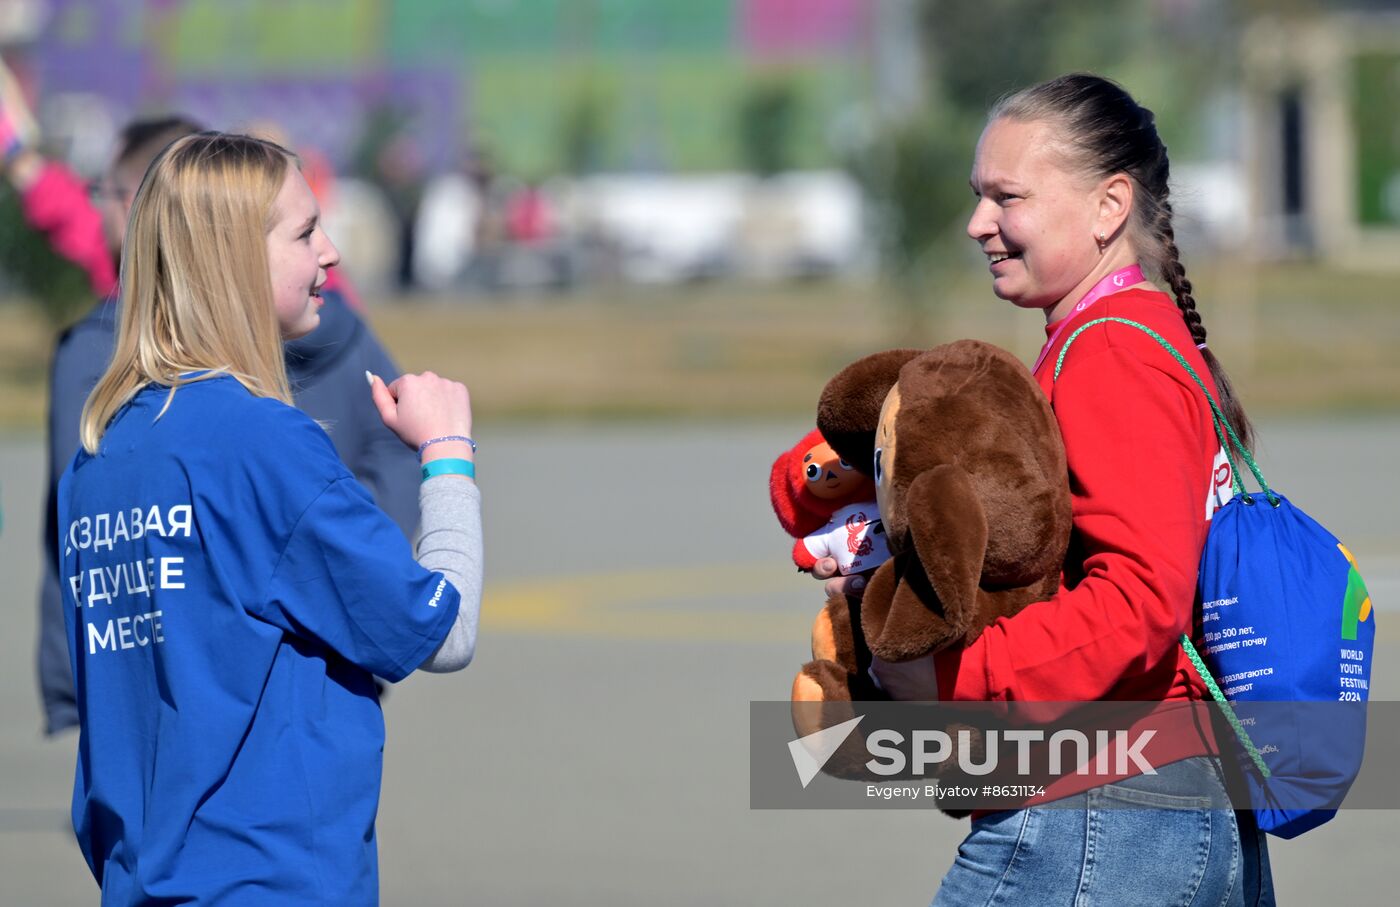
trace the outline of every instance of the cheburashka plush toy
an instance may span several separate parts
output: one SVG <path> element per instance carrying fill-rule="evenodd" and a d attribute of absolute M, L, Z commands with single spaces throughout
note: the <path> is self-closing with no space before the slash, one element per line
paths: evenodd
<path fill-rule="evenodd" d="M 776 459 L 770 471 L 770 500 L 784 530 L 797 539 L 791 552 L 798 569 L 810 573 L 820 558 L 834 558 L 842 575 L 871 571 L 890 556 L 878 514 L 874 481 L 838 455 L 815 428 Z"/>
<path fill-rule="evenodd" d="M 842 719 L 843 708 L 803 708 L 801 703 L 839 703 L 884 698 L 868 674 L 872 654 L 886 662 L 906 662 L 975 638 L 994 621 L 1056 592 L 1072 526 L 1064 445 L 1047 399 L 1026 368 L 1008 352 L 986 343 L 964 340 L 926 350 L 891 350 L 860 359 L 836 375 L 823 390 L 818 411 L 818 428 L 840 458 L 873 477 L 880 516 L 893 557 L 873 572 L 860 600 L 838 595 L 829 600 L 813 626 L 813 660 L 803 666 L 793 684 L 794 720 L 802 736 Z M 827 770 L 842 775 L 841 760 L 832 760 Z"/>

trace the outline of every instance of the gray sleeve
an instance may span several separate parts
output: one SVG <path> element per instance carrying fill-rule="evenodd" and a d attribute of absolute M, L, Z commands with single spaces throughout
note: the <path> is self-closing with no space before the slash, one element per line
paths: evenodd
<path fill-rule="evenodd" d="M 425 568 L 442 573 L 459 592 L 461 600 L 457 618 L 441 645 L 420 666 L 420 670 L 437 673 L 457 672 L 468 665 L 474 655 L 482 589 L 483 555 L 480 509 L 480 491 L 474 481 L 455 476 L 437 476 L 423 482 L 419 488 L 420 532 L 417 548 L 417 560 Z"/>

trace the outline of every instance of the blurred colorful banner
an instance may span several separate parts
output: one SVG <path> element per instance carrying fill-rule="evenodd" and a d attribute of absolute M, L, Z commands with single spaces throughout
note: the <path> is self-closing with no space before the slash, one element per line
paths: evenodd
<path fill-rule="evenodd" d="M 780 82 L 794 99 L 793 164 L 811 166 L 831 163 L 826 131 L 834 116 L 862 95 L 874 5 L 854 0 L 258 0 L 50 0 L 48 23 L 29 54 L 43 94 L 78 93 L 101 97 L 117 123 L 138 112 L 178 109 L 225 129 L 265 118 L 281 122 L 295 143 L 322 148 L 341 166 L 349 165 L 373 112 L 389 111 L 394 125 L 410 128 L 429 167 L 446 165 L 471 146 L 485 146 L 510 169 L 529 176 L 566 169 L 710 170 L 735 168 L 741 156 L 736 112 L 755 79 Z"/>

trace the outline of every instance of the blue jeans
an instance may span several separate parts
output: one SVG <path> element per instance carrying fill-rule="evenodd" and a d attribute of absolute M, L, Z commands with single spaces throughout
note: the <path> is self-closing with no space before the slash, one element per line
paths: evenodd
<path fill-rule="evenodd" d="M 1218 764 L 1212 757 L 1196 757 L 1161 767 L 1155 776 L 1143 775 L 1091 790 L 1049 806 L 993 813 L 975 820 L 934 900 L 935 907 L 1114 905 L 1254 907 L 1275 904 L 1265 841 L 1250 812 L 1210 807 L 1227 802 Z"/>

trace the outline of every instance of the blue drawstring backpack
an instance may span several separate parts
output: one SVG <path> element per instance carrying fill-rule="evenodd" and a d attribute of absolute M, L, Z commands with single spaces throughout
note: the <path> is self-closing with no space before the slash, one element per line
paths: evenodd
<path fill-rule="evenodd" d="M 1292 838 L 1333 818 L 1360 768 L 1365 744 L 1365 722 L 1376 625 L 1370 598 L 1351 553 L 1328 531 L 1268 486 L 1259 468 L 1192 367 L 1163 337 L 1144 325 L 1122 318 L 1104 317 L 1083 324 L 1067 340 L 1056 363 L 1056 379 L 1072 342 L 1086 329 L 1110 321 L 1144 330 L 1182 365 L 1205 394 L 1213 412 L 1215 431 L 1230 463 L 1233 496 L 1215 511 L 1201 558 L 1198 585 L 1204 657 L 1184 633 L 1179 641 L 1246 750 L 1241 769 L 1260 828 L 1282 838 Z M 1245 490 L 1236 466 L 1235 451 L 1244 459 L 1262 492 L 1252 495 Z"/>

